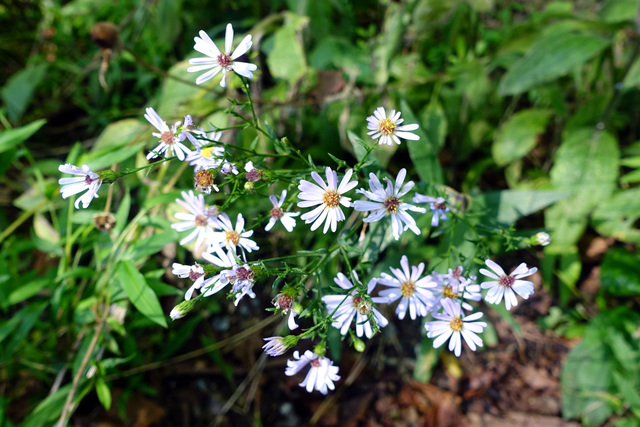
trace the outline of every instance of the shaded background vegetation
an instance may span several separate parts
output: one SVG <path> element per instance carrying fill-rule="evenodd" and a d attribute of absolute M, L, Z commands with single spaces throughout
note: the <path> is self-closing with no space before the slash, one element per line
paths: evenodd
<path fill-rule="evenodd" d="M 452 425 L 483 422 L 516 424 L 540 417 L 540 423 L 633 426 L 640 422 L 639 215 L 640 147 L 638 131 L 640 68 L 637 0 L 560 2 L 460 1 L 262 1 L 206 2 L 184 1 L 55 1 L 1 3 L 0 77 L 2 97 L 0 147 L 0 224 L 2 247 L 0 254 L 0 425 L 49 425 L 59 416 L 71 379 L 82 361 L 97 322 L 92 250 L 103 246 L 110 236 L 91 227 L 98 206 L 74 215 L 83 237 L 72 246 L 65 237 L 68 207 L 57 192 L 58 165 L 70 159 L 93 161 L 105 168 L 117 161 L 125 167 L 139 166 L 151 142 L 149 126 L 142 121 L 143 108 L 153 106 L 169 123 L 191 113 L 200 123 L 228 124 L 228 96 L 241 96 L 240 87 L 203 89 L 163 76 L 157 69 L 190 81 L 185 59 L 194 56 L 193 38 L 201 28 L 218 39 L 229 21 L 238 34 L 254 35 L 252 61 L 260 67 L 252 86 L 260 114 L 278 136 L 285 137 L 319 164 L 334 164 L 328 153 L 352 162 L 359 157 L 357 139 L 366 139 L 365 118 L 380 104 L 400 109 L 408 123 L 420 123 L 423 143 L 376 151 L 378 164 L 394 173 L 406 166 L 426 190 L 444 184 L 480 227 L 516 228 L 523 236 L 548 229 L 554 242 L 543 249 L 511 251 L 502 259 L 512 266 L 523 260 L 540 267 L 535 297 L 514 312 L 494 315 L 483 353 L 465 352 L 460 361 L 433 349 L 417 324 L 398 322 L 360 353 L 345 347 L 339 357 L 343 378 L 335 394 L 325 399 L 305 393 L 283 374 L 285 358 L 265 360 L 259 347 L 280 321 L 263 310 L 272 299 L 269 283 L 253 302 L 235 310 L 224 300 L 209 300 L 189 317 L 162 329 L 131 308 L 122 324 L 114 312 L 91 360 L 97 373 L 81 385 L 72 424 L 141 425 L 208 425 L 216 418 L 220 423 L 294 425 L 308 422 L 396 425 Z M 166 273 L 173 259 L 186 259 L 161 210 L 153 218 L 166 233 L 132 242 L 130 258 L 143 262 L 142 271 L 167 313 L 182 296 L 184 284 Z M 393 265 L 405 252 L 425 260 L 431 269 L 450 265 L 449 239 L 466 242 L 464 230 L 457 235 L 427 237 L 388 249 L 383 258 Z M 91 42 L 90 29 L 101 20 L 119 25 L 122 48 L 105 73 L 108 91 L 99 84 L 100 49 Z M 136 216 L 152 191 L 141 181 L 120 184 L 119 224 Z M 266 256 L 276 256 L 308 245 L 302 229 L 292 239 L 257 233 Z M 250 145 L 254 135 L 230 132 L 229 142 Z M 496 254 L 510 246 L 507 237 L 493 239 Z M 239 209 L 257 218 L 265 209 L 247 204 Z M 188 188 L 191 178 L 181 177 L 177 187 Z"/>

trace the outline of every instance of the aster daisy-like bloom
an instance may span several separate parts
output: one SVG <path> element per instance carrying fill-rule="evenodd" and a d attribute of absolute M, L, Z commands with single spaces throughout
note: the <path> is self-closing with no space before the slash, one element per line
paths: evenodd
<path fill-rule="evenodd" d="M 505 272 L 498 264 L 493 261 L 488 259 L 485 264 L 493 271 L 482 268 L 479 273 L 496 280 L 481 282 L 481 288 L 489 290 L 485 297 L 485 301 L 494 304 L 500 304 L 504 295 L 505 305 L 508 311 L 512 306 L 516 307 L 518 303 L 516 294 L 520 295 L 522 298 L 527 299 L 534 291 L 533 282 L 520 279 L 527 277 L 533 274 L 537 271 L 536 267 L 529 269 L 525 263 L 521 263 L 515 270 L 508 275 Z"/>
<path fill-rule="evenodd" d="M 237 277 L 234 268 L 238 266 L 234 254 L 230 251 L 225 252 L 220 248 L 214 248 L 215 255 L 212 253 L 203 253 L 202 256 L 205 260 L 218 267 L 224 269 L 212 276 L 205 279 L 199 288 L 203 288 L 203 297 L 208 297 L 218 292 L 233 281 Z M 189 299 L 191 295 L 190 293 L 188 298 L 186 294 L 184 299 Z"/>
<path fill-rule="evenodd" d="M 161 156 L 170 157 L 172 152 L 177 156 L 179 160 L 183 161 L 187 155 L 192 152 L 182 143 L 180 138 L 176 134 L 176 125 L 173 130 L 170 129 L 165 121 L 163 121 L 153 108 L 146 108 L 146 113 L 144 116 L 159 132 L 152 133 L 152 135 L 160 139 L 160 143 L 155 149 L 148 153 L 147 160 L 148 160 Z"/>
<path fill-rule="evenodd" d="M 265 231 L 270 231 L 279 219 L 288 232 L 292 232 L 296 224 L 296 220 L 293 218 L 299 216 L 301 212 L 283 212 L 282 206 L 286 198 L 287 191 L 283 189 L 279 202 L 275 195 L 270 195 L 269 198 L 273 206 L 270 212 L 270 218 L 268 223 L 265 228 Z"/>
<path fill-rule="evenodd" d="M 292 331 L 299 327 L 298 326 L 295 321 L 296 313 L 294 309 L 294 299 L 292 296 L 285 294 L 280 294 L 272 301 L 277 309 L 281 309 L 283 314 L 288 315 L 288 328 Z"/>
<path fill-rule="evenodd" d="M 194 49 L 207 56 L 205 57 L 190 59 L 189 63 L 195 65 L 188 68 L 187 72 L 197 72 L 209 70 L 196 79 L 196 84 L 201 84 L 216 76 L 221 70 L 223 75 L 220 84 L 222 87 L 226 87 L 226 76 L 227 72 L 232 71 L 249 79 L 253 77 L 253 72 L 257 69 L 256 65 L 244 62 L 236 61 L 236 59 L 245 54 L 252 46 L 252 39 L 251 35 L 247 35 L 233 52 L 231 52 L 234 37 L 234 33 L 231 23 L 226 26 L 225 41 L 225 51 L 221 52 L 208 35 L 203 31 L 198 32 L 200 37 L 194 37 L 195 44 Z"/>
<path fill-rule="evenodd" d="M 477 279 L 474 275 L 467 278 L 463 277 L 463 267 L 459 266 L 454 269 L 449 269 L 447 274 L 442 275 L 436 272 L 432 272 L 432 279 L 437 285 L 433 291 L 434 297 L 432 304 L 431 311 L 438 311 L 442 306 L 442 300 L 449 299 L 458 304 L 462 301 L 462 308 L 470 312 L 474 308 L 466 301 L 478 301 L 482 299 L 480 291 L 480 285 L 472 283 Z"/>
<path fill-rule="evenodd" d="M 323 233 L 327 232 L 330 227 L 333 233 L 337 228 L 337 222 L 345 220 L 345 215 L 340 207 L 341 203 L 344 207 L 349 207 L 351 199 L 341 195 L 355 188 L 358 183 L 356 180 L 350 181 L 353 171 L 349 168 L 338 187 L 337 180 L 337 173 L 327 166 L 325 170 L 327 181 L 326 184 L 317 172 L 312 172 L 311 175 L 316 184 L 305 180 L 301 180 L 297 188 L 301 191 L 298 197 L 303 201 L 297 203 L 297 207 L 304 208 L 320 205 L 312 210 L 302 215 L 301 218 L 307 224 L 312 223 L 311 228 L 312 231 L 316 230 L 324 221 L 325 223 Z"/>
<path fill-rule="evenodd" d="M 229 276 L 229 280 L 233 283 L 233 287 L 232 292 L 235 296 L 234 305 L 238 305 L 239 301 L 245 296 L 248 296 L 253 299 L 257 295 L 251 290 L 255 282 L 254 277 L 254 272 L 248 264 L 245 264 L 241 266 L 237 265 L 232 268 L 233 276 Z"/>
<path fill-rule="evenodd" d="M 446 221 L 448 218 L 446 213 L 450 212 L 450 208 L 446 204 L 446 200 L 442 197 L 437 198 L 416 193 L 413 198 L 413 203 L 430 203 L 430 208 L 433 215 L 431 223 L 431 227 L 437 227 L 440 220 Z"/>
<path fill-rule="evenodd" d="M 279 336 L 275 336 L 271 337 L 265 338 L 263 340 L 268 342 L 262 347 L 267 355 L 272 356 L 279 356 L 285 353 L 289 348 L 283 337 Z"/>
<path fill-rule="evenodd" d="M 473 352 L 478 347 L 483 347 L 483 341 L 477 334 L 482 333 L 483 329 L 488 325 L 484 322 L 476 321 L 484 315 L 480 312 L 472 314 L 462 317 L 460 305 L 455 303 L 451 300 L 447 299 L 442 301 L 443 313 L 435 313 L 431 316 L 439 320 L 425 323 L 428 338 L 435 338 L 433 345 L 436 348 L 440 347 L 449 339 L 449 350 L 454 352 L 457 357 L 460 357 L 462 347 L 461 336 Z"/>
<path fill-rule="evenodd" d="M 401 259 L 401 264 L 402 270 L 389 267 L 395 278 L 384 272 L 378 282 L 380 284 L 391 288 L 379 292 L 380 297 L 387 298 L 388 303 L 392 303 L 400 298 L 400 301 L 396 309 L 396 313 L 401 321 L 405 316 L 408 309 L 411 319 L 415 320 L 417 316 L 426 316 L 430 310 L 431 303 L 433 296 L 433 291 L 437 286 L 430 276 L 421 277 L 425 267 L 424 263 L 421 263 L 417 266 L 409 266 L 408 258 L 405 254 Z"/>
<path fill-rule="evenodd" d="M 220 228 L 219 222 L 210 215 L 205 207 L 204 196 L 200 194 L 196 196 L 191 189 L 189 192 L 181 192 L 183 199 L 176 199 L 176 203 L 188 211 L 175 213 L 174 217 L 182 222 L 173 223 L 171 227 L 177 231 L 182 232 L 193 229 L 194 230 L 180 241 L 180 245 L 185 245 L 195 240 L 195 248 L 198 248 L 204 242 L 211 238 L 214 230 Z"/>
<path fill-rule="evenodd" d="M 317 355 L 308 349 L 301 357 L 298 351 L 293 353 L 294 360 L 288 360 L 285 375 L 292 376 L 296 374 L 309 364 L 311 367 L 304 380 L 299 386 L 306 388 L 307 392 L 311 393 L 314 389 L 325 395 L 331 390 L 335 389 L 334 381 L 338 381 L 340 377 L 338 374 L 339 368 L 333 365 L 332 361 L 325 357 Z"/>
<path fill-rule="evenodd" d="M 193 265 L 185 265 L 177 263 L 173 263 L 172 268 L 173 268 L 172 273 L 176 276 L 180 278 L 188 278 L 193 281 L 192 285 L 185 294 L 185 300 L 190 300 L 192 296 L 194 291 L 201 288 L 205 278 L 205 273 L 203 267 L 196 263 Z"/>
<path fill-rule="evenodd" d="M 225 152 L 224 147 L 216 146 L 210 146 L 203 148 L 202 147 L 210 143 L 207 141 L 196 140 L 195 147 L 196 147 L 196 151 L 190 153 L 186 158 L 190 165 L 194 167 L 194 172 L 198 172 L 201 170 L 216 169 L 223 164 Z M 213 129 L 207 136 L 210 141 L 219 141 L 222 135 L 221 131 L 217 132 Z"/>
<path fill-rule="evenodd" d="M 403 186 L 404 180 L 406 176 L 406 169 L 402 168 L 399 172 L 394 185 L 390 179 L 385 177 L 387 185 L 385 189 L 376 175 L 371 172 L 369 184 L 371 192 L 361 188 L 355 192 L 363 194 L 371 200 L 364 201 L 360 200 L 353 203 L 355 211 L 369 212 L 368 216 L 364 218 L 364 222 L 376 222 L 386 216 L 390 216 L 394 238 L 398 240 L 404 230 L 409 229 L 419 236 L 421 232 L 417 226 L 415 221 L 408 213 L 409 210 L 422 213 L 426 212 L 425 208 L 420 208 L 403 202 L 401 197 L 407 194 L 414 186 L 413 182 L 409 181 Z"/>
<path fill-rule="evenodd" d="M 380 328 L 384 327 L 388 324 L 388 320 L 373 306 L 369 296 L 375 287 L 377 280 L 373 279 L 367 284 L 367 295 L 358 295 L 354 296 L 346 295 L 326 295 L 321 298 L 326 305 L 328 311 L 334 320 L 332 326 L 340 330 L 341 335 L 346 335 L 355 316 L 356 319 L 356 335 L 361 338 L 364 334 L 368 339 L 372 337 L 374 332 L 370 321 L 372 317 Z M 354 286 L 348 278 L 342 273 L 338 274 L 334 281 L 341 288 L 347 290 L 351 290 Z M 360 280 L 354 270 L 353 274 L 355 280 Z"/>
<path fill-rule="evenodd" d="M 224 162 L 220 168 L 220 172 L 226 175 L 232 174 L 236 175 L 240 174 L 235 164 L 227 162 Z"/>
<path fill-rule="evenodd" d="M 420 140 L 419 136 L 408 131 L 417 130 L 419 126 L 415 124 L 399 126 L 405 120 L 400 118 L 401 113 L 393 110 L 387 118 L 384 107 L 379 107 L 374 111 L 374 115 L 367 117 L 367 127 L 370 131 L 367 135 L 371 135 L 374 140 L 379 139 L 378 144 L 384 144 L 393 146 L 394 142 L 399 145 L 401 143 L 400 138 L 407 140 Z"/>
<path fill-rule="evenodd" d="M 97 192 L 103 182 L 98 174 L 92 171 L 86 164 L 79 167 L 69 164 L 59 165 L 58 170 L 63 173 L 78 175 L 75 177 L 67 177 L 58 179 L 58 184 L 62 186 L 60 190 L 62 197 L 66 199 L 71 196 L 77 194 L 86 190 L 86 192 L 76 200 L 74 205 L 77 210 L 81 202 L 84 209 L 87 208 L 92 200 L 99 197 Z"/>
<path fill-rule="evenodd" d="M 179 141 L 183 142 L 185 139 L 189 139 L 193 145 L 197 147 L 200 143 L 198 139 L 196 139 L 194 135 L 202 135 L 205 133 L 201 130 L 196 128 L 193 122 L 191 115 L 187 115 L 184 119 L 184 123 L 179 121 L 175 123 L 175 124 L 172 128 L 173 133 L 175 134 Z"/>
<path fill-rule="evenodd" d="M 213 248 L 218 247 L 225 247 L 234 251 L 238 246 L 244 251 L 251 252 L 260 248 L 253 240 L 249 239 L 253 234 L 253 230 L 245 231 L 244 228 L 245 220 L 240 212 L 237 217 L 236 226 L 234 227 L 230 219 L 226 213 L 221 213 L 218 217 L 219 227 L 220 231 L 213 232 L 209 241 L 209 247 L 208 252 L 212 252 Z"/>

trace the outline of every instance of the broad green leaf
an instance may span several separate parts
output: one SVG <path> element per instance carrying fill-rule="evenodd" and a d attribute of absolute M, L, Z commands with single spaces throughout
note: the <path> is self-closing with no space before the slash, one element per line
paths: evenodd
<path fill-rule="evenodd" d="M 302 45 L 302 32 L 309 22 L 309 18 L 295 15 L 287 12 L 284 19 L 284 25 L 276 31 L 273 37 L 273 48 L 267 57 L 266 61 L 270 72 L 274 77 L 286 80 L 290 84 L 294 84 L 307 73 L 307 67 L 304 49 Z"/>
<path fill-rule="evenodd" d="M 198 95 L 206 93 L 206 89 L 197 87 L 168 77 L 164 82 L 156 110 L 159 116 L 170 125 L 177 121 L 183 121 L 186 114 L 196 114 L 196 111 L 187 111 L 189 103 L 192 99 L 198 99 Z M 171 75 L 177 76 L 184 80 L 190 80 L 195 83 L 195 74 L 188 73 L 187 69 L 190 65 L 187 59 L 173 65 L 168 72 Z M 156 131 L 150 124 L 145 123 L 148 127 L 148 136 L 151 137 L 151 133 Z M 198 56 L 203 56 L 198 52 L 194 52 Z M 215 80 L 217 86 L 221 80 Z M 211 80 L 205 84 L 214 84 Z"/>
<path fill-rule="evenodd" d="M 625 21 L 633 21 L 636 16 L 640 4 L 640 0 L 608 0 L 602 8 L 600 9 L 599 14 L 604 22 L 609 23 L 617 23 Z"/>
<path fill-rule="evenodd" d="M 472 206 L 474 210 L 486 210 L 485 216 L 501 224 L 508 225 L 514 224 L 517 220 L 540 210 L 557 202 L 566 198 L 569 194 L 568 192 L 554 191 L 514 190 L 501 190 L 487 193 L 479 197 L 475 198 Z"/>
<path fill-rule="evenodd" d="M 617 142 L 614 137 L 605 132 L 596 132 L 591 128 L 584 128 L 569 132 L 556 154 L 555 162 L 550 172 L 552 183 L 557 190 L 570 193 L 569 197 L 545 211 L 545 222 L 547 227 L 552 233 L 552 241 L 551 245 L 556 252 L 573 247 L 581 236 L 587 224 L 587 219 L 590 212 L 608 199 L 615 188 L 618 175 L 619 150 Z"/>
<path fill-rule="evenodd" d="M 601 267 L 601 282 L 602 290 L 610 294 L 618 296 L 623 296 L 640 295 L 640 258 L 637 254 L 631 253 L 622 248 L 611 248 L 605 255 Z"/>
<path fill-rule="evenodd" d="M 105 128 L 97 139 L 92 148 L 92 152 L 103 152 L 109 149 L 119 148 L 126 144 L 143 140 L 149 138 L 151 133 L 157 131 L 152 126 L 145 121 L 143 122 L 137 119 L 124 119 L 110 124 Z"/>
<path fill-rule="evenodd" d="M 634 60 L 634 61 L 624 79 L 622 84 L 624 89 L 631 89 L 637 87 L 640 83 L 640 56 Z"/>
<path fill-rule="evenodd" d="M 602 201 L 593 212 L 591 223 L 598 232 L 606 236 L 610 236 L 625 242 L 640 244 L 640 231 L 635 225 L 640 216 L 640 187 L 633 188 L 621 191 L 609 199 Z"/>
<path fill-rule="evenodd" d="M 493 157 L 498 166 L 504 166 L 516 160 L 520 159 L 530 152 L 536 146 L 538 136 L 544 132 L 551 113 L 549 110 L 530 109 L 521 111 L 513 115 L 500 129 L 499 134 L 492 147 L 492 151 Z"/>
<path fill-rule="evenodd" d="M 430 139 L 433 138 L 440 138 L 440 133 L 431 129 L 431 138 L 427 136 L 425 129 L 426 124 L 420 123 L 407 103 L 403 99 L 401 102 L 401 110 L 405 120 L 403 124 L 419 124 L 420 126 L 417 130 L 412 132 L 418 135 L 421 139 L 414 141 L 404 141 L 407 145 L 412 162 L 416 170 L 422 181 L 431 184 L 443 184 L 443 173 L 439 162 L 437 156 L 439 149 L 439 141 Z M 428 115 L 430 124 L 441 130 L 441 120 L 437 118 L 437 114 L 434 109 L 433 115 Z"/>
<path fill-rule="evenodd" d="M 7 114 L 11 120 L 15 121 L 19 120 L 31 101 L 35 89 L 45 76 L 49 64 L 45 62 L 41 62 L 34 66 L 25 68 L 17 72 L 10 77 L 3 88 L 0 89 L 0 93 L 7 110 Z"/>
<path fill-rule="evenodd" d="M 81 157 L 79 163 L 86 164 L 94 171 L 108 168 L 113 165 L 118 164 L 132 157 L 142 149 L 146 145 L 143 143 L 132 145 L 122 145 L 118 147 L 115 147 L 98 152 L 94 152 Z"/>
<path fill-rule="evenodd" d="M 511 67 L 501 80 L 499 87 L 499 94 L 503 96 L 520 94 L 538 85 L 555 79 L 566 74 L 575 68 L 582 65 L 609 45 L 610 41 L 596 35 L 586 34 L 566 34 L 561 37 L 554 33 L 546 35 L 537 41 L 526 54 Z"/>
<path fill-rule="evenodd" d="M 129 299 L 136 308 L 145 316 L 155 323 L 166 328 L 167 326 L 166 319 L 158 299 L 146 282 L 145 278 L 131 261 L 122 260 L 118 264 L 117 273 L 123 288 Z"/>
<path fill-rule="evenodd" d="M 37 406 L 22 423 L 20 427 L 40 427 L 49 425 L 53 425 L 62 412 L 64 404 L 73 384 L 67 384 L 59 389 L 54 393 L 48 396 L 43 400 Z M 87 382 L 84 379 L 80 384 Z"/>
<path fill-rule="evenodd" d="M 40 119 L 22 127 L 4 130 L 0 132 L 0 153 L 4 152 L 13 148 L 19 144 L 25 142 L 43 126 L 47 121 L 43 119 Z"/>
<path fill-rule="evenodd" d="M 177 232 L 173 230 L 169 231 L 156 233 L 149 237 L 137 241 L 136 244 L 130 247 L 125 256 L 127 259 L 136 260 L 152 255 L 160 251 L 166 244 L 174 243 L 179 240 Z"/>

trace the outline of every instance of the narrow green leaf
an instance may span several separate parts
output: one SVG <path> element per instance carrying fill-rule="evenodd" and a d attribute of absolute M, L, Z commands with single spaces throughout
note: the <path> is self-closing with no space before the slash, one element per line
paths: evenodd
<path fill-rule="evenodd" d="M 34 134 L 46 123 L 46 120 L 40 119 L 22 127 L 5 130 L 0 133 L 0 153 L 4 152 L 13 148 L 19 144 L 24 142 L 30 138 Z"/>
<path fill-rule="evenodd" d="M 506 122 L 501 127 L 499 134 L 492 147 L 492 151 L 493 157 L 498 166 L 504 166 L 522 158 L 534 148 L 537 143 L 537 137 L 545 130 L 551 111 L 547 110 L 531 109 L 521 111 L 515 114 Z"/>
<path fill-rule="evenodd" d="M 108 386 L 102 377 L 98 377 L 95 384 L 96 390 L 97 395 L 100 402 L 106 410 L 109 410 L 111 405 L 112 399 L 111 392 Z"/>
<path fill-rule="evenodd" d="M 52 283 L 52 279 L 47 277 L 35 279 L 25 284 L 20 284 L 14 291 L 9 294 L 8 301 L 9 305 L 13 305 L 26 300 L 37 294 L 41 290 L 48 285 Z"/>
<path fill-rule="evenodd" d="M 145 278 L 138 270 L 132 262 L 123 260 L 118 263 L 117 273 L 123 288 L 128 297 L 134 306 L 145 316 L 155 323 L 166 328 L 167 324 L 166 319 L 158 299 L 146 282 Z"/>
<path fill-rule="evenodd" d="M 503 77 L 499 86 L 499 94 L 503 96 L 522 93 L 538 85 L 555 79 L 566 74 L 573 69 L 580 66 L 610 45 L 610 41 L 596 35 L 571 33 L 559 37 L 558 34 L 553 33 L 545 36 L 538 40 L 525 55 L 513 65 Z"/>

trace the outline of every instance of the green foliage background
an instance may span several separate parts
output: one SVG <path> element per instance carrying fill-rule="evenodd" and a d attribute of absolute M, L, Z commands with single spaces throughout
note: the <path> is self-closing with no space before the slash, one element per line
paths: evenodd
<path fill-rule="evenodd" d="M 189 81 L 188 58 L 195 56 L 192 39 L 201 28 L 218 39 L 229 21 L 237 32 L 254 34 L 252 61 L 259 66 L 253 89 L 261 117 L 277 137 L 286 136 L 295 148 L 310 155 L 317 165 L 336 165 L 331 155 L 354 163 L 364 157 L 365 119 L 380 104 L 401 110 L 406 123 L 419 123 L 421 141 L 377 151 L 370 170 L 407 168 L 420 179 L 420 191 L 442 191 L 445 185 L 469 199 L 470 227 L 516 228 L 523 236 L 547 229 L 553 238 L 541 261 L 545 290 L 554 296 L 558 309 L 540 317 L 540 324 L 570 338 L 583 337 L 568 356 L 562 375 L 563 416 L 589 424 L 637 425 L 640 421 L 639 318 L 640 275 L 638 270 L 640 153 L 638 130 L 640 68 L 637 0 L 609 0 L 605 2 L 517 2 L 482 0 L 335 1 L 258 1 L 210 2 L 178 1 L 106 2 L 75 0 L 63 4 L 46 0 L 0 6 L 1 41 L 2 66 L 0 156 L 1 194 L 0 249 L 0 368 L 3 384 L 16 384 L 0 397 L 0 425 L 47 425 L 59 416 L 70 385 L 46 396 L 56 377 L 76 373 L 89 346 L 93 328 L 102 321 L 110 325 L 99 341 L 111 356 L 95 362 L 98 375 L 81 381 L 75 400 L 94 390 L 105 407 L 112 403 L 108 380 L 120 370 L 175 356 L 207 313 L 168 327 L 162 301 L 182 293 L 162 280 L 166 268 L 156 254 L 178 239 L 161 207 L 191 185 L 188 178 L 159 177 L 159 185 L 149 187 L 145 174 L 118 184 L 116 241 L 93 228 L 93 215 L 101 210 L 102 196 L 89 209 L 72 213 L 58 194 L 58 165 L 67 162 L 103 169 L 118 163 L 125 169 L 143 165 L 152 140 L 148 124 L 142 120 L 143 107 L 152 106 L 169 123 L 191 113 L 200 123 L 226 126 L 228 99 L 218 86 L 199 88 L 156 74 L 154 67 Z M 475 256 L 469 230 L 459 226 L 455 234 L 389 249 L 385 256 L 391 262 L 408 252 L 429 260 L 430 269 Z M 107 20 L 122 25 L 121 36 L 125 49 L 111 62 L 106 76 L 108 92 L 98 82 L 99 54 L 88 35 L 94 23 Z M 606 253 L 600 267 L 601 285 L 595 295 L 582 293 L 579 284 L 585 276 L 585 245 L 596 236 L 614 239 L 616 247 Z M 26 366 L 39 385 L 27 408 L 9 414 L 10 405 L 26 388 L 18 373 Z M 96 307 L 102 291 L 128 311 L 124 325 L 111 316 L 100 319 Z M 269 206 L 238 202 L 237 209 L 251 217 L 261 217 Z M 261 143 L 251 131 L 237 134 L 235 143 L 250 149 Z M 298 249 L 309 247 L 302 232 L 288 243 Z M 509 241 L 495 238 L 495 251 L 509 247 Z M 95 271 L 107 259 L 113 271 Z M 445 251 L 456 240 L 460 253 Z M 209 302 L 209 312 L 221 310 L 217 302 Z M 429 218 L 421 218 L 420 228 L 429 229 Z M 390 244 L 380 237 L 380 251 Z"/>

